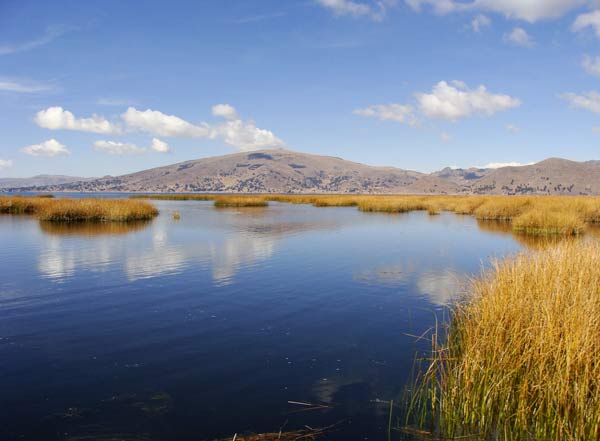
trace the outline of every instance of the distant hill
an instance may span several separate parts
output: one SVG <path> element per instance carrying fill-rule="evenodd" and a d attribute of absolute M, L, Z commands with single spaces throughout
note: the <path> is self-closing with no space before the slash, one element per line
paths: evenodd
<path fill-rule="evenodd" d="M 519 167 L 454 169 L 448 168 L 429 174 L 389 167 L 376 167 L 348 161 L 335 157 L 307 154 L 278 149 L 235 154 L 194 160 L 120 176 L 95 179 L 44 184 L 20 185 L 11 188 L 23 191 L 140 192 L 218 192 L 241 193 L 334 193 L 413 194 L 536 194 L 600 195 L 600 161 L 576 162 L 563 159 L 553 158 L 532 165 Z"/>
<path fill-rule="evenodd" d="M 255 193 L 259 192 L 280 193 L 405 193 L 417 191 L 419 180 L 426 176 L 421 173 L 390 167 L 373 167 L 333 157 L 307 154 L 278 149 L 234 154 L 189 161 L 116 177 L 107 177 L 89 181 L 45 186 L 43 191 L 111 191 L 134 192 L 226 192 Z M 430 178 L 434 181 L 427 185 L 441 192 L 456 192 L 455 186 L 435 177 Z"/>
<path fill-rule="evenodd" d="M 58 175 L 39 175 L 28 178 L 0 178 L 0 189 L 12 188 L 29 187 L 41 186 L 58 185 L 87 180 L 95 178 L 88 178 L 68 176 Z"/>
<path fill-rule="evenodd" d="M 481 177 L 470 177 L 461 183 L 463 192 L 476 194 L 541 194 L 554 195 L 558 194 L 571 195 L 600 195 L 600 161 L 577 162 L 558 158 L 550 158 L 532 165 L 516 167 L 507 167 L 492 169 L 469 171 Z"/>

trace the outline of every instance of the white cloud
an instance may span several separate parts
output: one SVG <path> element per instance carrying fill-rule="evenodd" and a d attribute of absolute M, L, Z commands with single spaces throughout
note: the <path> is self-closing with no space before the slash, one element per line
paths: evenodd
<path fill-rule="evenodd" d="M 133 107 L 129 107 L 126 112 L 121 115 L 127 126 L 133 129 L 143 130 L 150 133 L 160 136 L 180 138 L 201 138 L 210 136 L 210 128 L 205 122 L 200 125 L 195 125 L 173 115 L 168 115 L 156 110 L 148 109 L 144 111 L 140 111 Z"/>
<path fill-rule="evenodd" d="M 222 123 L 211 125 L 205 122 L 195 125 L 173 115 L 167 115 L 155 110 L 140 111 L 131 107 L 121 116 L 128 127 L 142 130 L 158 136 L 171 137 L 203 138 L 212 139 L 221 138 L 228 144 L 244 151 L 284 146 L 284 142 L 268 130 L 258 128 L 253 121 L 245 121 L 241 120 L 235 108 L 227 104 L 217 104 L 211 110 L 215 116 L 223 117 L 227 120 Z"/>
<path fill-rule="evenodd" d="M 45 92 L 54 89 L 53 85 L 36 82 L 17 80 L 13 80 L 4 78 L 0 78 L 0 91 L 10 92 L 17 93 L 30 93 Z"/>
<path fill-rule="evenodd" d="M 230 120 L 234 120 L 239 119 L 236 109 L 232 106 L 228 104 L 218 104 L 212 107 L 212 114 L 215 116 L 220 116 L 226 119 Z"/>
<path fill-rule="evenodd" d="M 531 162 L 529 163 L 511 162 L 492 162 L 494 163 L 489 163 L 485 165 L 479 166 L 472 166 L 473 168 L 484 169 L 496 169 L 506 167 L 521 167 L 531 165 L 535 163 Z"/>
<path fill-rule="evenodd" d="M 600 38 L 600 10 L 596 10 L 591 12 L 582 14 L 577 17 L 571 28 L 573 32 L 578 32 L 590 28 L 594 31 L 597 37 Z"/>
<path fill-rule="evenodd" d="M 366 108 L 358 109 L 354 110 L 354 114 L 367 117 L 373 117 L 378 119 L 398 122 L 407 124 L 411 126 L 414 126 L 418 124 L 418 120 L 414 114 L 414 110 L 412 106 L 392 103 L 393 104 L 381 105 L 373 105 Z"/>
<path fill-rule="evenodd" d="M 416 94 L 416 98 L 418 102 L 422 113 L 429 118 L 438 118 L 452 121 L 476 115 L 483 115 L 490 116 L 498 112 L 503 111 L 520 106 L 520 100 L 507 95 L 499 94 L 493 94 L 487 91 L 486 87 L 482 85 L 475 89 L 469 89 L 467 85 L 460 81 L 452 81 L 450 85 L 445 81 L 441 81 L 433 88 L 432 92 L 427 94 L 421 93 Z"/>
<path fill-rule="evenodd" d="M 162 153 L 166 153 L 170 152 L 170 148 L 169 144 L 157 138 L 153 138 L 152 141 L 151 145 L 151 149 L 157 152 Z"/>
<path fill-rule="evenodd" d="M 65 33 L 65 29 L 57 27 L 52 27 L 47 29 L 46 33 L 41 37 L 26 42 L 14 44 L 8 44 L 0 45 L 0 55 L 5 55 L 31 50 L 47 44 L 51 42 L 60 36 Z"/>
<path fill-rule="evenodd" d="M 569 102 L 572 107 L 581 108 L 590 111 L 594 113 L 600 113 L 600 93 L 594 91 L 590 91 L 580 95 L 573 93 L 565 93 L 559 96 L 563 99 Z"/>
<path fill-rule="evenodd" d="M 442 132 L 440 135 L 440 140 L 445 143 L 449 142 L 451 139 L 451 135 L 446 132 Z"/>
<path fill-rule="evenodd" d="M 535 44 L 532 38 L 523 28 L 519 27 L 515 27 L 511 32 L 504 34 L 503 38 L 505 42 L 511 43 L 511 44 L 523 47 L 531 48 L 535 46 Z"/>
<path fill-rule="evenodd" d="M 11 167 L 13 166 L 13 162 L 12 160 L 8 160 L 0 159 L 0 170 L 6 169 Z"/>
<path fill-rule="evenodd" d="M 385 16 L 388 8 L 393 6 L 396 4 L 396 0 L 381 0 L 364 2 L 357 2 L 350 0 L 315 0 L 316 3 L 332 11 L 334 15 L 338 16 L 369 17 L 376 21 L 382 20 Z"/>
<path fill-rule="evenodd" d="M 507 124 L 505 127 L 505 129 L 509 132 L 513 134 L 516 134 L 520 132 L 521 130 L 519 127 L 513 124 Z"/>
<path fill-rule="evenodd" d="M 275 136 L 271 131 L 263 129 L 257 128 L 252 121 L 246 122 L 239 120 L 230 120 L 222 124 L 218 125 L 215 129 L 216 136 L 222 137 L 226 143 L 235 147 L 242 151 L 246 151 L 257 150 L 265 148 L 280 147 L 286 145 L 283 141 Z"/>
<path fill-rule="evenodd" d="M 435 13 L 442 14 L 465 11 L 487 11 L 501 14 L 510 19 L 518 19 L 530 22 L 534 22 L 545 19 L 553 19 L 561 17 L 574 8 L 587 5 L 594 6 L 600 3 L 596 0 L 472 0 L 467 2 L 456 0 L 405 0 L 407 4 L 417 11 L 421 10 L 423 5 L 427 5 L 431 7 Z"/>
<path fill-rule="evenodd" d="M 112 155 L 131 155 L 142 154 L 146 152 L 145 148 L 138 147 L 137 145 L 130 143 L 123 143 L 112 141 L 108 141 L 100 140 L 95 142 L 94 143 L 94 150 L 98 151 Z"/>
<path fill-rule="evenodd" d="M 27 155 L 38 157 L 50 157 L 63 156 L 70 155 L 71 152 L 61 143 L 54 139 L 50 139 L 41 143 L 28 146 L 20 150 Z"/>
<path fill-rule="evenodd" d="M 473 32 L 478 33 L 485 28 L 492 26 L 491 25 L 491 20 L 486 16 L 482 14 L 479 14 L 471 21 L 470 26 L 473 31 Z"/>
<path fill-rule="evenodd" d="M 595 133 L 600 133 L 600 127 L 596 126 L 592 128 L 592 131 Z"/>
<path fill-rule="evenodd" d="M 38 112 L 35 117 L 35 122 L 41 127 L 53 130 L 68 130 L 97 133 L 106 134 L 116 134 L 121 132 L 120 128 L 107 120 L 103 117 L 95 114 L 88 118 L 76 118 L 73 114 L 59 106 L 54 106 Z"/>
<path fill-rule="evenodd" d="M 600 76 L 600 56 L 592 57 L 588 55 L 584 55 L 582 62 L 582 66 L 588 74 L 596 76 Z"/>

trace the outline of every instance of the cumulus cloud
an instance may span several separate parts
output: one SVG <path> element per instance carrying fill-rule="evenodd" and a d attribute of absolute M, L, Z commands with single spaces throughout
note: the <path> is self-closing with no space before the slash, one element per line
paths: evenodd
<path fill-rule="evenodd" d="M 218 104 L 212 107 L 212 114 L 215 116 L 219 116 L 229 120 L 234 120 L 239 119 L 237 113 L 236 109 L 232 106 L 227 104 Z"/>
<path fill-rule="evenodd" d="M 218 104 L 212 108 L 213 115 L 225 118 L 225 122 L 212 125 L 204 122 L 195 125 L 173 115 L 166 115 L 161 112 L 149 109 L 143 112 L 131 107 L 121 116 L 128 127 L 145 131 L 158 136 L 192 138 L 223 139 L 225 143 L 244 151 L 284 146 L 284 142 L 268 130 L 258 128 L 253 121 L 245 121 L 241 120 L 235 108 L 227 104 Z"/>
<path fill-rule="evenodd" d="M 511 32 L 504 34 L 503 38 L 505 42 L 518 46 L 530 48 L 534 47 L 535 44 L 532 38 L 527 32 L 527 31 L 520 27 L 515 27 Z"/>
<path fill-rule="evenodd" d="M 594 91 L 590 91 L 580 95 L 573 93 L 565 93 L 559 96 L 568 102 L 572 107 L 585 109 L 594 113 L 600 113 L 600 93 Z"/>
<path fill-rule="evenodd" d="M 30 145 L 21 149 L 22 152 L 28 155 L 38 157 L 48 157 L 65 156 L 70 155 L 71 152 L 61 143 L 54 139 L 50 139 L 39 144 Z"/>
<path fill-rule="evenodd" d="M 153 138 L 152 141 L 151 145 L 151 149 L 157 152 L 162 153 L 166 153 L 170 152 L 170 148 L 169 144 L 157 138 Z"/>
<path fill-rule="evenodd" d="M 382 20 L 385 16 L 388 9 L 396 4 L 396 0 L 381 0 L 364 2 L 357 2 L 350 0 L 316 0 L 316 3 L 332 11 L 334 15 L 339 16 L 368 17 L 376 21 Z"/>
<path fill-rule="evenodd" d="M 571 28 L 573 32 L 579 32 L 589 28 L 591 28 L 599 39 L 600 37 L 600 10 L 596 10 L 591 12 L 582 14 L 577 17 L 573 24 Z"/>
<path fill-rule="evenodd" d="M 433 89 L 430 93 L 417 93 L 416 97 L 422 113 L 429 118 L 435 118 L 444 119 L 452 121 L 476 115 L 481 115 L 490 116 L 498 112 L 503 111 L 520 106 L 521 103 L 519 99 L 507 95 L 490 93 L 485 86 L 481 85 L 475 89 L 471 89 L 464 83 L 460 81 L 452 81 L 450 84 L 445 81 L 440 81 Z"/>
<path fill-rule="evenodd" d="M 521 130 L 519 127 L 513 124 L 507 124 L 505 127 L 505 129 L 509 132 L 513 134 L 516 134 L 520 132 Z"/>
<path fill-rule="evenodd" d="M 587 73 L 596 76 L 600 76 L 600 56 L 592 57 L 585 55 L 582 61 L 582 66 Z"/>
<path fill-rule="evenodd" d="M 94 142 L 94 150 L 112 155 L 133 155 L 142 154 L 146 152 L 145 148 L 138 147 L 137 145 L 130 143 L 123 143 L 112 141 L 108 141 L 101 140 Z"/>
<path fill-rule="evenodd" d="M 561 17 L 569 11 L 577 7 L 588 5 L 589 6 L 598 6 L 598 0 L 473 0 L 469 1 L 455 0 L 405 0 L 407 4 L 415 10 L 420 11 L 423 6 L 429 6 L 435 13 L 442 14 L 465 11 L 487 11 L 501 14 L 510 19 L 518 19 L 530 22 L 534 22 L 545 19 L 553 19 Z"/>
<path fill-rule="evenodd" d="M 0 159 L 0 170 L 6 169 L 11 167 L 13 166 L 13 162 L 12 160 L 8 160 Z"/>
<path fill-rule="evenodd" d="M 470 24 L 470 28 L 471 28 L 473 32 L 478 33 L 485 28 L 490 27 L 491 25 L 491 20 L 486 16 L 482 14 L 479 14 L 475 17 L 474 17 Z"/>
<path fill-rule="evenodd" d="M 475 89 L 471 89 L 462 81 L 441 81 L 435 85 L 430 93 L 415 93 L 416 105 L 423 117 L 442 119 L 453 121 L 477 115 L 490 116 L 498 112 L 520 106 L 520 100 L 508 95 L 491 93 L 482 85 Z M 413 126 L 417 126 L 421 123 L 413 106 L 404 104 L 380 104 L 354 110 L 353 114 L 404 123 Z"/>
<path fill-rule="evenodd" d="M 168 115 L 156 110 L 148 109 L 144 111 L 140 111 L 133 107 L 129 107 L 126 112 L 120 115 L 128 127 L 133 129 L 142 130 L 160 136 L 180 138 L 193 138 L 197 137 L 201 138 L 210 136 L 210 129 L 207 124 L 195 125 L 173 115 Z"/>
<path fill-rule="evenodd" d="M 153 109 L 139 110 L 132 106 L 121 114 L 121 118 L 128 131 L 142 131 L 157 136 L 175 138 L 192 138 L 221 139 L 226 143 L 243 151 L 284 146 L 284 142 L 268 130 L 257 127 L 254 121 L 241 119 L 234 107 L 228 104 L 218 104 L 212 107 L 212 114 L 225 120 L 214 124 L 203 122 L 195 124 L 174 115 L 169 115 Z M 100 116 L 94 114 L 89 118 L 77 118 L 70 112 L 61 107 L 58 106 L 39 111 L 34 118 L 35 122 L 41 127 L 53 130 L 59 129 L 118 135 L 123 133 L 122 125 L 113 123 Z M 103 143 L 114 143 L 112 144 L 102 144 L 98 148 L 107 152 L 115 151 L 126 155 L 137 151 L 131 148 L 132 144 L 101 141 Z M 167 143 L 155 138 L 149 148 L 158 152 L 168 152 L 170 149 Z"/>
<path fill-rule="evenodd" d="M 230 120 L 225 123 L 218 125 L 215 129 L 216 134 L 221 137 L 228 144 L 237 148 L 242 151 L 248 151 L 274 147 L 280 147 L 286 145 L 283 141 L 275 136 L 271 131 L 263 129 L 257 128 L 252 121 L 246 122 L 239 120 Z"/>
<path fill-rule="evenodd" d="M 59 106 L 54 106 L 38 112 L 35 117 L 34 120 L 38 126 L 52 130 L 68 130 L 106 134 L 117 134 L 121 132 L 120 127 L 111 123 L 103 117 L 95 114 L 88 118 L 76 118 L 73 114 Z"/>
<path fill-rule="evenodd" d="M 385 120 L 408 124 L 408 125 L 413 126 L 418 125 L 418 120 L 414 114 L 414 110 L 412 106 L 408 105 L 398 104 L 391 103 L 393 104 L 379 105 L 374 105 L 364 108 L 354 110 L 354 114 L 367 117 L 373 117 L 381 120 Z"/>
<path fill-rule="evenodd" d="M 52 85 L 43 83 L 28 81 L 7 79 L 5 78 L 0 78 L 0 91 L 18 93 L 32 93 L 45 92 L 54 89 Z"/>

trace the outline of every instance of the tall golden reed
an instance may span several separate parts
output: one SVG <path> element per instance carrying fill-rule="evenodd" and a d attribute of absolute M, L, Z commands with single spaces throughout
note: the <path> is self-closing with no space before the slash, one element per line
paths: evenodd
<path fill-rule="evenodd" d="M 451 438 L 474 435 L 481 439 L 515 440 L 568 440 L 579 441 L 600 439 L 600 244 L 596 241 L 579 242 L 567 241 L 539 252 L 526 253 L 496 264 L 472 285 L 470 296 L 453 310 L 453 318 L 446 337 L 433 336 L 432 357 L 427 371 L 418 378 L 418 390 L 411 408 L 423 427 L 431 426 L 441 436 Z"/>
<path fill-rule="evenodd" d="M 12 197 L 0 196 L 0 213 L 13 214 L 29 214 L 36 215 L 40 220 L 47 221 L 68 222 L 87 221 L 94 222 L 148 220 L 156 216 L 158 212 L 156 208 L 148 202 L 123 199 L 107 199 L 91 198 L 79 199 L 24 197 L 16 196 Z"/>

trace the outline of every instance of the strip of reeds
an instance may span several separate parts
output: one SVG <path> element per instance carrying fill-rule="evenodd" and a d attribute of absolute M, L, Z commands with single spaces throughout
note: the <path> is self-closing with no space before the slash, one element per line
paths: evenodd
<path fill-rule="evenodd" d="M 537 253 L 526 253 L 499 263 L 472 284 L 471 296 L 453 310 L 453 318 L 445 336 L 432 335 L 432 350 L 428 368 L 418 379 L 416 397 L 411 406 L 412 413 L 421 427 L 429 427 L 440 436 L 452 439 L 475 434 L 481 439 L 514 440 L 600 440 L 600 270 L 600 244 L 594 240 L 585 243 L 568 241 Z"/>
<path fill-rule="evenodd" d="M 24 214 L 35 215 L 42 221 L 65 222 L 79 222 L 83 221 L 94 222 L 123 222 L 145 220 L 150 220 L 158 214 L 157 208 L 147 202 L 122 199 L 101 199 L 97 198 L 75 199 L 63 199 L 17 196 L 11 197 L 1 196 L 0 201 L 0 213 L 11 214 Z"/>
<path fill-rule="evenodd" d="M 234 207 L 265 207 L 269 205 L 266 199 L 261 197 L 229 196 L 216 197 L 214 201 L 214 206 L 219 208 Z"/>
<path fill-rule="evenodd" d="M 600 197 L 534 196 L 431 196 L 408 195 L 404 196 L 380 195 L 282 195 L 271 194 L 257 195 L 189 194 L 169 195 L 138 195 L 133 198 L 140 198 L 166 200 L 214 200 L 217 207 L 266 206 L 269 201 L 297 204 L 309 204 L 319 207 L 355 207 L 365 212 L 400 213 L 416 211 L 426 211 L 432 215 L 447 211 L 463 215 L 474 215 L 478 220 L 507 222 L 516 232 L 529 235 L 561 235 L 568 236 L 583 233 L 587 224 L 600 223 Z"/>

